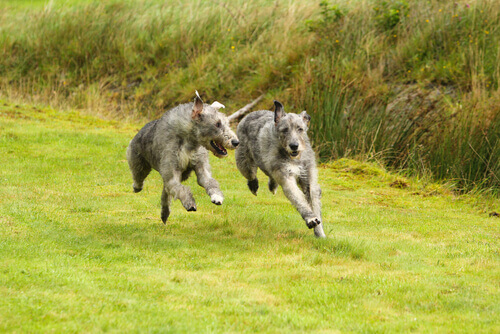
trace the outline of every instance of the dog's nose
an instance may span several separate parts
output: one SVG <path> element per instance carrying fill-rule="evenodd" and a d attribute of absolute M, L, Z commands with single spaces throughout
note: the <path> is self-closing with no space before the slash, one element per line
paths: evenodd
<path fill-rule="evenodd" d="M 234 146 L 232 147 L 237 147 L 239 145 L 239 141 L 237 139 L 233 139 L 231 142 L 231 144 Z"/>
<path fill-rule="evenodd" d="M 293 151 L 297 151 L 299 145 L 295 143 L 291 143 L 293 144 L 289 144 L 290 149 Z"/>

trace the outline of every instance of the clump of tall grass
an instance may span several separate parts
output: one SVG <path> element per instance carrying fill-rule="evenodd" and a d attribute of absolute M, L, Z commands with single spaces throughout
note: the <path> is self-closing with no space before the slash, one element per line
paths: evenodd
<path fill-rule="evenodd" d="M 454 179 L 458 188 L 468 190 L 478 185 L 498 188 L 500 184 L 500 115 L 498 82 L 500 77 L 498 64 L 500 59 L 498 34 L 493 36 L 492 31 L 498 31 L 500 4 L 492 1 L 479 2 L 472 5 L 465 3 L 386 1 L 365 2 L 365 6 L 350 8 L 330 5 L 327 1 L 322 1 L 321 17 L 309 23 L 309 28 L 315 33 L 316 43 L 304 67 L 305 73 L 294 81 L 296 103 L 306 100 L 306 107 L 315 113 L 312 126 L 314 140 L 322 156 L 336 158 L 348 155 L 382 158 L 389 165 L 421 172 L 430 170 L 437 178 Z"/>
<path fill-rule="evenodd" d="M 294 67 L 306 51 L 307 36 L 300 36 L 301 22 L 315 9 L 299 3 L 269 6 L 267 1 L 214 3 L 202 3 L 195 1 L 176 3 L 153 1 L 131 1 L 82 4 L 66 7 L 51 7 L 41 11 L 20 13 L 1 24 L 0 41 L 3 58 L 0 62 L 0 72 L 10 85 L 30 85 L 49 94 L 54 92 L 80 107 L 85 107 L 87 93 L 91 90 L 101 92 L 100 96 L 91 93 L 91 98 L 100 98 L 129 109 L 156 115 L 166 108 L 192 98 L 193 91 L 198 88 L 207 98 L 248 100 L 254 94 L 284 86 Z"/>
<path fill-rule="evenodd" d="M 208 100 L 219 99 L 232 109 L 247 103 L 252 97 L 265 93 L 267 97 L 258 107 L 270 108 L 272 99 L 280 99 L 291 110 L 307 109 L 313 115 L 311 135 L 322 159 L 356 156 L 381 159 L 388 165 L 456 180 L 457 188 L 466 190 L 479 186 L 500 188 L 500 94 L 498 86 L 500 74 L 500 34 L 500 3 L 492 0 L 465 2 L 378 0 L 304 2 L 300 1 L 230 1 L 210 2 L 188 1 L 176 3 L 152 0 L 119 2 L 91 3 L 61 7 L 49 6 L 38 10 L 9 12 L 8 8 L 0 12 L 0 86 L 4 94 L 22 96 L 51 104 L 111 111 L 114 116 L 141 115 L 152 118 L 171 106 L 190 99 L 195 88 L 200 90 Z"/>

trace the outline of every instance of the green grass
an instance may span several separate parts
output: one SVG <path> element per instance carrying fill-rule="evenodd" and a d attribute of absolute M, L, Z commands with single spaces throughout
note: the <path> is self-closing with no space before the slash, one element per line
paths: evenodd
<path fill-rule="evenodd" d="M 187 213 L 176 200 L 168 224 L 163 225 L 159 217 L 161 180 L 155 172 L 147 180 L 143 192 L 134 195 L 125 155 L 126 146 L 140 126 L 100 120 L 77 113 L 0 102 L 0 181 L 0 331 L 7 332 L 274 332 L 410 332 L 491 333 L 500 331 L 498 320 L 500 289 L 499 219 L 487 214 L 500 206 L 500 201 L 471 195 L 455 196 L 442 186 L 389 173 L 374 165 L 344 159 L 318 167 L 322 193 L 326 240 L 316 240 L 279 189 L 275 197 L 262 188 L 257 198 L 251 194 L 235 166 L 234 155 L 222 160 L 211 157 L 212 170 L 225 195 L 224 206 L 214 206 L 193 178 L 188 180 L 198 204 L 198 211 Z"/>
<path fill-rule="evenodd" d="M 19 9 L 24 10 L 32 8 L 37 9 L 49 6 L 56 7 L 62 7 L 70 5 L 90 3 L 98 1 L 92 0 L 2 0 L 2 4 L 6 6 L 10 10 L 14 10 Z M 104 1 L 110 3 L 114 2 L 118 2 L 120 0 L 106 0 Z M 127 1 L 136 1 L 134 0 L 124 0 Z"/>

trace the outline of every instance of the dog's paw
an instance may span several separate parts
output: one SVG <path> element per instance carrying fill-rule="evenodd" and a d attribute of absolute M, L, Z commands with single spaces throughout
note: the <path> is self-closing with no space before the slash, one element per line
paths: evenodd
<path fill-rule="evenodd" d="M 197 211 L 196 203 L 194 202 L 188 201 L 190 202 L 184 203 L 183 204 L 184 208 L 188 211 Z"/>
<path fill-rule="evenodd" d="M 258 179 L 254 179 L 247 182 L 247 184 L 251 192 L 256 196 L 257 196 L 257 192 L 259 187 Z"/>
<path fill-rule="evenodd" d="M 161 219 L 164 224 L 166 224 L 166 222 L 170 214 L 170 211 L 168 207 L 166 207 L 162 209 L 161 214 Z"/>
<path fill-rule="evenodd" d="M 220 195 L 216 194 L 212 194 L 214 195 L 211 195 L 211 202 L 217 205 L 222 205 L 223 201 L 224 198 Z"/>
<path fill-rule="evenodd" d="M 135 182 L 135 179 L 132 186 L 135 193 L 137 193 L 141 191 L 142 191 L 143 187 L 143 183 L 139 183 Z"/>
<path fill-rule="evenodd" d="M 311 229 L 321 224 L 321 222 L 319 218 L 315 217 L 311 218 L 306 220 L 306 224 L 309 229 Z"/>
<path fill-rule="evenodd" d="M 273 180 L 269 180 L 268 185 L 269 190 L 272 194 L 276 194 L 278 186 L 277 182 Z"/>

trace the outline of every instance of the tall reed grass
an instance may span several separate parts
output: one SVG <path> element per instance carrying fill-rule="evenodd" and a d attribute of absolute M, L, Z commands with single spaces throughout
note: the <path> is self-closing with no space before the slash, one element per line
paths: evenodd
<path fill-rule="evenodd" d="M 498 88 L 500 55 L 498 35 L 500 4 L 492 1 L 479 1 L 475 3 L 434 1 L 427 2 L 383 1 L 366 2 L 351 9 L 321 1 L 321 18 L 309 22 L 310 30 L 314 33 L 315 43 L 301 77 L 294 78 L 295 102 L 305 101 L 306 108 L 316 111 L 313 125 L 315 142 L 323 156 L 338 158 L 347 154 L 378 158 L 391 166 L 421 173 L 430 171 L 436 178 L 453 180 L 459 190 L 467 190 L 477 187 L 500 187 L 500 96 Z"/>
<path fill-rule="evenodd" d="M 59 6 L 55 4 L 31 10 L 7 7 L 0 11 L 0 87 L 3 94 L 60 106 L 89 109 L 116 117 L 139 116 L 152 118 L 174 105 L 192 98 L 192 92 L 198 88 L 208 100 L 223 100 L 231 111 L 264 92 L 267 98 L 257 107 L 270 109 L 273 99 L 282 100 L 290 112 L 306 109 L 312 114 L 311 135 L 322 159 L 354 156 L 379 159 L 390 166 L 420 173 L 430 173 L 436 178 L 454 180 L 458 189 L 467 190 L 479 186 L 500 189 L 500 92 L 498 88 L 500 68 L 500 3 L 492 0 L 472 1 L 335 1 L 221 1 L 217 2 L 144 0 L 140 1 L 74 2 L 74 5 Z"/>

